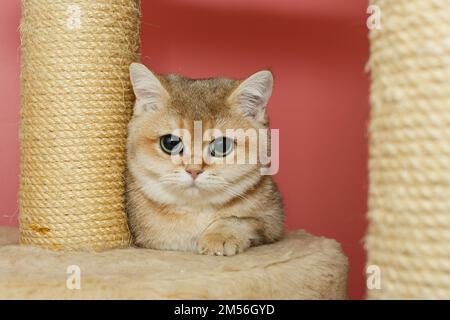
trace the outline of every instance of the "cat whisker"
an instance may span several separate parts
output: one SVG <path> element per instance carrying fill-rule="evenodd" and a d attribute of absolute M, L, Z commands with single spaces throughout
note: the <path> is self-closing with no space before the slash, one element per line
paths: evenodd
<path fill-rule="evenodd" d="M 248 202 L 252 205 L 258 208 L 262 209 L 262 206 L 254 201 L 250 199 L 244 195 L 239 193 L 235 191 L 229 187 L 225 187 L 224 190 L 226 192 L 230 195 L 237 197 L 243 200 Z"/>

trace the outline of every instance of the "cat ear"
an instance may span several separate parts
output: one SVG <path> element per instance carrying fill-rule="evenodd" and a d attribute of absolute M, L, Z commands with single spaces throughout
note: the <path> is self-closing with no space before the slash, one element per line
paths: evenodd
<path fill-rule="evenodd" d="M 254 74 L 242 82 L 236 90 L 231 95 L 229 99 L 231 103 L 237 105 L 241 113 L 246 117 L 264 124 L 266 123 L 265 109 L 272 93 L 273 81 L 273 77 L 271 71 L 264 70 Z"/>
<path fill-rule="evenodd" d="M 163 107 L 165 101 L 169 95 L 156 76 L 145 66 L 139 63 L 132 63 L 129 68 L 130 70 L 130 78 L 136 98 L 136 102 L 134 108 L 134 114 L 136 115 L 157 110 Z"/>

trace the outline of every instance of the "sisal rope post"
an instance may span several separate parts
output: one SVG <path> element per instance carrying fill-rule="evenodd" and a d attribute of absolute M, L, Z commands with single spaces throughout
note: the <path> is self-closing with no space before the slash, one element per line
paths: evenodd
<path fill-rule="evenodd" d="M 124 207 L 124 192 L 125 146 L 128 121 L 131 115 L 134 98 L 129 80 L 129 63 L 139 60 L 140 41 L 139 36 L 140 6 L 139 0 L 23 0 L 21 26 L 22 54 L 21 73 L 22 95 L 21 125 L 20 240 L 23 244 L 58 250 L 93 250 L 98 251 L 129 246 L 130 239 Z"/>
<path fill-rule="evenodd" d="M 371 50 L 370 65 L 372 81 L 371 88 L 370 154 L 369 167 L 370 176 L 369 199 L 369 228 L 366 244 L 368 251 L 368 265 L 378 266 L 381 273 L 381 288 L 368 291 L 368 298 L 397 299 L 450 299 L 450 19 L 448 14 L 450 0 L 374 0 L 373 4 L 378 6 L 381 11 L 382 29 L 370 31 Z"/>

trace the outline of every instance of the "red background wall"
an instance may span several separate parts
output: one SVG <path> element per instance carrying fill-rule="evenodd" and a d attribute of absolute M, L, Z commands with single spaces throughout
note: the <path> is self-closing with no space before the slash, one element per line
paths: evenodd
<path fill-rule="evenodd" d="M 285 199 L 288 229 L 303 228 L 317 235 L 334 238 L 341 243 L 350 260 L 350 273 L 349 292 L 351 298 L 363 298 L 365 294 L 364 267 L 365 257 L 362 241 L 366 229 L 367 159 L 366 125 L 368 116 L 368 78 L 363 69 L 368 57 L 367 30 L 365 24 L 367 2 L 359 0 L 336 1 L 332 0 L 251 0 L 247 1 L 229 0 L 212 1 L 200 0 L 144 0 L 142 23 L 142 61 L 155 71 L 161 73 L 176 73 L 193 77 L 230 76 L 243 78 L 260 69 L 270 68 L 275 76 L 274 94 L 268 108 L 272 127 L 280 129 L 280 171 L 276 177 Z M 0 118 L 0 225 L 17 225 L 18 162 L 19 80 L 19 34 L 20 0 L 2 0 L 0 4 L 0 92 L 2 100 Z"/>

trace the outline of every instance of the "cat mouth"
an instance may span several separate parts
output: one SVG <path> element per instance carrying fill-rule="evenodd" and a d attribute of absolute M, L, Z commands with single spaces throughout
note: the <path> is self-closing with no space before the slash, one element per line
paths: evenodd
<path fill-rule="evenodd" d="M 201 192 L 202 192 L 201 188 L 197 184 L 193 182 L 194 183 L 192 183 L 184 189 L 184 192 L 192 197 L 201 197 Z"/>
<path fill-rule="evenodd" d="M 194 182 L 196 181 L 194 181 L 186 188 L 191 189 L 199 189 L 198 185 Z"/>
<path fill-rule="evenodd" d="M 191 180 L 191 182 L 185 187 L 188 189 L 197 189 L 198 187 L 198 186 L 195 180 Z"/>

